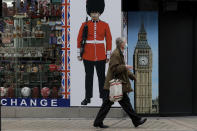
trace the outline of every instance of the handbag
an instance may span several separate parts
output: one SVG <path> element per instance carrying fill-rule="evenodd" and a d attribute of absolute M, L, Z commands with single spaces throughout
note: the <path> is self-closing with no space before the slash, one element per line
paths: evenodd
<path fill-rule="evenodd" d="M 110 90 L 109 96 L 109 100 L 113 102 L 116 102 L 122 100 L 123 96 L 122 87 L 122 81 L 119 79 L 112 79 L 110 82 L 109 80 L 110 86 L 109 92 Z"/>

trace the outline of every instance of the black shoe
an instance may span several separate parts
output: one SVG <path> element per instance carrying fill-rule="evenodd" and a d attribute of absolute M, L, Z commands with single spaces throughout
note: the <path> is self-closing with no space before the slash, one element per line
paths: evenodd
<path fill-rule="evenodd" d="M 108 128 L 109 126 L 102 124 L 104 123 L 97 124 L 93 123 L 95 124 L 92 126 L 97 127 L 104 128 Z"/>
<path fill-rule="evenodd" d="M 90 103 L 90 98 L 85 98 L 81 103 L 81 105 L 88 105 L 86 104 Z"/>
<path fill-rule="evenodd" d="M 140 120 L 133 123 L 135 127 L 139 127 L 137 126 L 141 125 L 147 121 L 147 118 L 144 118 L 140 119 Z"/>

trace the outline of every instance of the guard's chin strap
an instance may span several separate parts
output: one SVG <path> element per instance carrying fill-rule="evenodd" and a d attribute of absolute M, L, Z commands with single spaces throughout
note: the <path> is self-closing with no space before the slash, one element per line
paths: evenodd
<path fill-rule="evenodd" d="M 88 22 L 88 15 L 86 13 L 86 22 Z"/>

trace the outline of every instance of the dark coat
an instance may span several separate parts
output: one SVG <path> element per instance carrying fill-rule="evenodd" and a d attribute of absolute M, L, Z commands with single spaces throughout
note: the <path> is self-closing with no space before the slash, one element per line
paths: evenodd
<path fill-rule="evenodd" d="M 120 49 L 118 48 L 116 48 L 111 55 L 110 59 L 109 66 L 105 82 L 104 87 L 104 89 L 109 90 L 110 85 L 109 81 L 113 79 L 114 77 L 119 79 L 123 81 L 122 85 L 123 89 L 124 94 L 125 93 L 133 91 L 132 87 L 131 89 L 131 84 L 129 80 L 129 77 L 132 81 L 133 79 L 134 81 L 135 77 L 132 72 L 131 72 L 126 68 L 125 64 L 124 57 Z"/>

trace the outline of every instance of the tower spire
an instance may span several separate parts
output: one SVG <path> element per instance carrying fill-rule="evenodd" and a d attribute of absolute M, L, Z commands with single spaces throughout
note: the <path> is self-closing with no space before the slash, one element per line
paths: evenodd
<path fill-rule="evenodd" d="M 141 17 L 141 24 L 138 34 L 138 41 L 136 47 L 137 48 L 150 48 L 150 47 L 147 41 L 147 35 L 144 25 L 144 18 L 142 14 Z"/>
<path fill-rule="evenodd" d="M 139 33 L 146 33 L 146 31 L 144 25 L 144 18 L 142 16 L 141 21 L 141 25 Z"/>

